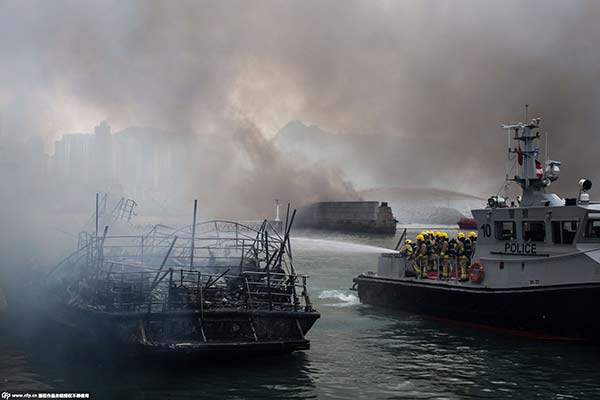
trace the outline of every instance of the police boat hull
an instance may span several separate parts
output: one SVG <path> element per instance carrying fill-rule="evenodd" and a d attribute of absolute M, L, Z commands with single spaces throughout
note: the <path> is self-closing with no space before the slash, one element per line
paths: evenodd
<path fill-rule="evenodd" d="M 354 279 L 361 303 L 395 309 L 430 317 L 511 331 L 515 333 L 544 339 L 575 340 L 600 343 L 600 314 L 594 313 L 600 297 L 600 283 L 592 284 L 560 285 L 548 287 L 531 287 L 504 289 L 495 289 L 480 287 L 459 286 L 441 281 L 434 281 L 407 279 L 388 279 L 370 275 L 360 275 Z"/>

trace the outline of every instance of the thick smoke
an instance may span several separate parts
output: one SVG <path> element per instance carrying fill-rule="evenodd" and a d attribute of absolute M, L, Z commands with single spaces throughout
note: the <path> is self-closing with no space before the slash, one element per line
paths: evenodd
<path fill-rule="evenodd" d="M 63 132 L 88 129 L 103 118 L 118 128 L 139 124 L 195 135 L 212 135 L 213 147 L 198 149 L 197 159 L 179 179 L 188 181 L 189 197 L 202 197 L 208 214 L 267 214 L 274 197 L 299 203 L 325 198 L 355 196 L 338 171 L 305 166 L 278 155 L 266 140 L 288 121 L 298 119 L 321 126 L 327 131 L 404 137 L 421 145 L 383 154 L 360 143 L 362 155 L 373 159 L 372 170 L 364 173 L 402 185 L 401 174 L 409 174 L 425 185 L 436 185 L 480 194 L 499 185 L 504 173 L 502 148 L 506 138 L 496 127 L 499 123 L 523 120 L 522 104 L 531 103 L 530 116 L 541 116 L 550 134 L 550 153 L 565 162 L 567 185 L 581 173 L 595 178 L 597 135 L 593 134 L 599 97 L 594 81 L 600 69 L 595 45 L 600 38 L 598 3 L 590 1 L 413 1 L 250 2 L 146 1 L 49 2 L 15 1 L 0 4 L 0 50 L 4 58 L 0 74 L 0 101 L 4 141 L 11 141 L 10 135 L 40 135 L 49 143 Z M 414 168 L 408 171 L 391 168 L 397 158 Z M 475 188 L 473 182 L 480 182 L 484 189 Z"/>
<path fill-rule="evenodd" d="M 191 162 L 191 173 L 187 176 L 193 182 L 200 183 L 191 187 L 189 193 L 197 197 L 201 205 L 209 208 L 212 217 L 238 219 L 274 216 L 273 199 L 292 201 L 295 205 L 327 200 L 346 199 L 358 199 L 351 185 L 344 181 L 342 172 L 331 167 L 318 164 L 309 166 L 302 160 L 278 151 L 264 136 L 258 128 L 249 120 L 237 120 L 235 121 L 222 121 L 220 125 L 224 133 L 205 138 L 199 147 L 201 156 Z"/>

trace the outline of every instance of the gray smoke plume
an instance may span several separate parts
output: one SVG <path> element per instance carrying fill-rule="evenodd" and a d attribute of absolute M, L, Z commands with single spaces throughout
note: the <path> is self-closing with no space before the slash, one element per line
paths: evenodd
<path fill-rule="evenodd" d="M 339 172 L 310 168 L 278 155 L 266 140 L 288 121 L 299 119 L 333 132 L 406 138 L 408 146 L 383 154 L 359 143 L 361 156 L 373 159 L 370 175 L 402 185 L 404 173 L 421 183 L 481 194 L 496 188 L 502 179 L 505 137 L 496 127 L 499 123 L 523 120 L 523 103 L 531 104 L 529 117 L 540 116 L 550 133 L 550 153 L 566 162 L 563 187 L 571 189 L 573 179 L 582 173 L 597 178 L 597 159 L 592 152 L 599 139 L 593 132 L 599 95 L 593 82 L 600 70 L 595 44 L 600 40 L 600 5 L 592 1 L 425 1 L 404 2 L 382 1 L 279 2 L 119 1 L 18 1 L 0 3 L 0 47 L 3 63 L 0 73 L 0 103 L 3 135 L 42 135 L 48 143 L 62 132 L 92 126 L 102 117 L 118 127 L 140 124 L 196 135 L 213 135 L 214 148 L 198 150 L 198 164 L 191 163 L 189 173 L 177 178 L 189 181 L 190 197 L 203 197 L 208 211 L 222 215 L 237 206 L 244 215 L 268 212 L 274 197 L 298 203 L 327 198 L 355 196 Z M 397 159 L 410 168 L 400 171 L 392 167 Z"/>

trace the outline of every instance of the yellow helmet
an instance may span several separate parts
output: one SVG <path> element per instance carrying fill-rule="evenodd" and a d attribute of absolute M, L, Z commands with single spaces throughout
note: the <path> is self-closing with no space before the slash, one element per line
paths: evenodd
<path fill-rule="evenodd" d="M 432 236 L 434 235 L 434 231 L 428 231 L 428 233 L 431 237 Z"/>
<path fill-rule="evenodd" d="M 406 239 L 405 242 L 406 244 L 410 244 L 413 242 L 409 239 Z"/>
<path fill-rule="evenodd" d="M 419 241 L 423 241 L 424 239 L 424 235 L 420 234 L 416 236 L 416 240 Z"/>
<path fill-rule="evenodd" d="M 478 235 L 474 232 L 472 231 L 470 232 L 469 232 L 467 236 L 469 237 L 467 238 L 473 239 L 471 238 L 476 238 L 477 236 Z"/>
<path fill-rule="evenodd" d="M 460 239 L 465 237 L 465 234 L 462 232 L 460 232 L 457 234 L 457 238 Z"/>
<path fill-rule="evenodd" d="M 421 235 L 425 236 L 427 233 L 426 231 L 422 231 L 418 234 Z"/>
<path fill-rule="evenodd" d="M 448 233 L 446 232 L 441 232 L 442 233 L 442 237 L 445 239 L 448 239 L 449 237 Z"/>

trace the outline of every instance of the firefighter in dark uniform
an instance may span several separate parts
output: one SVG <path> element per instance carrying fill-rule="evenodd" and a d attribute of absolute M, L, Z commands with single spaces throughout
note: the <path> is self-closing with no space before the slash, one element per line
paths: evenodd
<path fill-rule="evenodd" d="M 459 281 L 468 281 L 468 274 L 469 256 L 467 255 L 466 240 L 465 236 L 463 232 L 459 232 L 457 235 L 457 246 L 456 244 L 459 269 Z M 470 242 L 469 245 L 469 252 L 470 250 Z"/>
<path fill-rule="evenodd" d="M 451 274 L 457 274 L 458 268 L 457 257 L 456 240 L 457 239 L 453 238 L 449 240 L 448 244 L 449 246 L 448 253 L 450 260 L 450 266 Z"/>
<path fill-rule="evenodd" d="M 404 243 L 399 250 L 400 255 L 404 258 L 405 262 L 405 276 L 411 277 L 417 275 L 415 271 L 412 270 L 414 269 L 413 262 L 413 254 L 414 248 L 411 239 L 406 239 Z M 406 268 L 410 265 L 411 268 Z"/>
<path fill-rule="evenodd" d="M 425 274 L 427 269 L 428 259 L 428 253 L 426 241 L 424 235 L 420 234 L 416 236 L 417 243 L 416 245 L 414 269 L 416 273 L 422 278 Z"/>
<path fill-rule="evenodd" d="M 478 237 L 476 232 L 472 231 L 468 233 L 467 238 L 470 240 L 472 249 L 472 255 L 471 257 L 475 254 L 476 250 L 477 239 Z"/>
<path fill-rule="evenodd" d="M 440 232 L 440 247 L 439 256 L 441 268 L 441 274 L 443 278 L 447 279 L 450 275 L 450 262 L 449 249 L 448 234 L 444 232 Z"/>
<path fill-rule="evenodd" d="M 426 247 L 427 260 L 426 267 L 427 265 L 426 272 L 429 272 L 434 270 L 435 257 L 434 252 L 434 244 L 435 244 L 433 236 L 433 232 L 428 232 L 425 243 Z"/>

